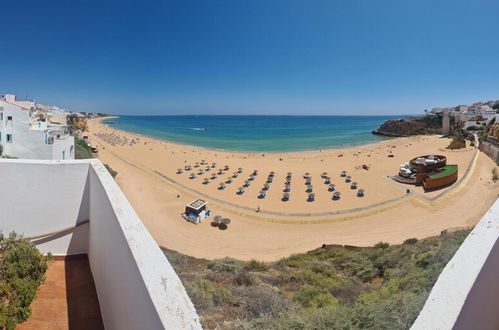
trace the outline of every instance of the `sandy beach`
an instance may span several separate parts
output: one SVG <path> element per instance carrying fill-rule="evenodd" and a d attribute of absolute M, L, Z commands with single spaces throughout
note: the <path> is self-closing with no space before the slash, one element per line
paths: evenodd
<path fill-rule="evenodd" d="M 412 237 L 421 238 L 439 234 L 442 230 L 472 226 L 480 219 L 497 197 L 499 184 L 491 182 L 492 160 L 472 147 L 457 151 L 445 150 L 451 140 L 434 136 L 419 136 L 392 139 L 374 144 L 347 148 L 305 152 L 259 154 L 213 150 L 162 141 L 112 129 L 101 123 L 99 119 L 89 120 L 89 139 L 99 150 L 99 158 L 118 172 L 117 182 L 159 245 L 193 256 L 211 259 L 228 256 L 240 259 L 275 260 L 295 253 L 308 251 L 324 244 L 344 244 L 366 246 L 382 241 L 395 244 Z M 441 154 L 447 157 L 448 163 L 459 165 L 459 180 L 450 187 L 427 193 L 422 188 L 396 183 L 388 177 L 396 174 L 400 165 L 417 156 L 426 154 Z M 209 221 L 196 225 L 187 222 L 180 217 L 187 203 L 197 198 L 208 200 L 212 214 L 230 218 L 232 222 L 225 231 L 212 226 Z M 365 197 L 357 197 L 356 193 L 340 174 L 345 170 L 365 193 Z M 320 175 L 326 171 L 336 191 L 341 191 L 341 200 L 333 201 L 329 186 Z M 288 172 L 292 173 L 290 201 L 282 202 L 283 190 Z M 315 201 L 309 202 L 303 173 L 310 173 Z M 257 198 L 271 171 L 275 174 L 264 199 Z M 241 195 L 235 194 L 255 169 L 259 173 Z M 230 176 L 232 182 L 223 190 L 218 189 L 221 182 L 226 182 Z M 209 179 L 209 184 L 203 184 L 204 179 Z M 193 172 L 197 178 L 189 178 Z"/>

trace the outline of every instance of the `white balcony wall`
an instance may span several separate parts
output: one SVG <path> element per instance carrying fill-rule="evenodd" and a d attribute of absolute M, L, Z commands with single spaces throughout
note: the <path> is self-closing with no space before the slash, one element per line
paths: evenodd
<path fill-rule="evenodd" d="M 497 200 L 475 227 L 443 270 L 433 288 L 422 310 L 411 329 L 419 329 L 464 329 L 499 329 L 499 316 L 497 309 L 499 298 L 499 200 Z"/>

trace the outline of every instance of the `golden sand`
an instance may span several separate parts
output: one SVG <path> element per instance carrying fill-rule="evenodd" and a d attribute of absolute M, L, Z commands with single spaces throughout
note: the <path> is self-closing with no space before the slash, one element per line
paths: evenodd
<path fill-rule="evenodd" d="M 348 148 L 306 152 L 258 154 L 222 151 L 171 143 L 109 128 L 96 119 L 89 121 L 91 143 L 99 148 L 99 158 L 118 172 L 117 182 L 159 245 L 193 256 L 211 259 L 228 256 L 240 259 L 272 260 L 313 249 L 323 244 L 344 244 L 366 246 L 382 241 L 396 244 L 412 237 L 421 238 L 439 234 L 442 230 L 472 226 L 480 219 L 497 197 L 499 184 L 491 182 L 491 170 L 494 166 L 493 161 L 472 147 L 457 151 L 444 150 L 450 139 L 433 136 L 420 136 L 392 139 L 374 144 Z M 457 164 L 459 168 L 459 181 L 447 188 L 427 193 L 420 187 L 409 186 L 394 182 L 388 177 L 397 173 L 399 165 L 417 156 L 426 154 L 441 154 L 446 156 L 448 164 Z M 232 220 L 226 231 L 213 227 L 208 220 L 196 226 L 180 218 L 186 204 L 196 198 L 206 199 L 213 214 L 228 217 Z M 341 192 L 341 199 L 334 202 L 328 185 L 320 175 L 326 171 L 336 190 Z M 307 172 L 311 175 L 315 200 L 309 203 L 303 176 Z M 365 193 L 365 197 L 357 197 L 357 191 L 339 175 L 345 170 Z M 276 174 L 264 200 L 257 198 L 271 170 Z M 288 172 L 292 172 L 290 201 L 282 202 L 283 190 Z M 259 173 L 242 195 L 235 194 L 255 169 Z M 224 190 L 218 190 L 219 185 L 237 172 L 239 168 L 243 169 Z M 209 178 L 227 165 L 230 169 L 213 179 Z M 184 171 L 185 166 L 192 166 L 191 171 Z M 205 178 L 209 179 L 209 184 L 202 184 Z M 196 175 L 195 179 L 189 178 L 192 173 Z M 184 173 L 177 174 L 179 167 Z M 361 166 L 367 164 L 368 171 Z"/>

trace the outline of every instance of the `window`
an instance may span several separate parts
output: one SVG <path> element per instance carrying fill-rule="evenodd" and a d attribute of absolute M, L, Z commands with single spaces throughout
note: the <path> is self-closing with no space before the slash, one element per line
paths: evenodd
<path fill-rule="evenodd" d="M 3 121 L 3 112 L 0 112 L 0 121 Z"/>
<path fill-rule="evenodd" d="M 6 141 L 7 143 L 11 143 L 13 142 L 12 135 L 13 134 L 6 134 Z"/>
<path fill-rule="evenodd" d="M 10 121 L 8 120 L 12 121 L 13 117 L 11 116 L 7 116 L 7 121 Z"/>

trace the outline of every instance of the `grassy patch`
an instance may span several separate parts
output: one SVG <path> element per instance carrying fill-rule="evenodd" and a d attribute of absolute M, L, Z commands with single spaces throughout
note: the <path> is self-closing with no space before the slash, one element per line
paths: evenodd
<path fill-rule="evenodd" d="M 92 153 L 90 148 L 83 140 L 75 139 L 75 159 L 86 159 L 93 158 Z"/>

